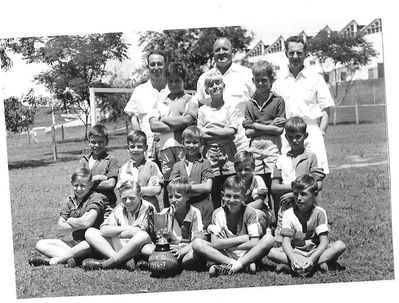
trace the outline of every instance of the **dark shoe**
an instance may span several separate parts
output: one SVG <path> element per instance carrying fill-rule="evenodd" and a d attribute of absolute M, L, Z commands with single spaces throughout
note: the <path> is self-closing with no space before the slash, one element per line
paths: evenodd
<path fill-rule="evenodd" d="M 261 264 L 262 264 L 264 268 L 274 270 L 276 268 L 277 264 L 271 260 L 271 259 L 267 257 L 269 256 L 266 256 L 261 259 Z"/>
<path fill-rule="evenodd" d="M 324 262 L 318 265 L 318 267 L 319 271 L 323 273 L 327 273 L 329 271 L 329 267 L 328 267 L 327 263 Z"/>
<path fill-rule="evenodd" d="M 36 255 L 38 256 L 33 256 L 29 258 L 29 264 L 34 267 L 41 266 L 49 265 L 50 258 L 40 255 Z"/>
<path fill-rule="evenodd" d="M 336 271 L 341 271 L 346 269 L 346 267 L 340 264 L 336 261 L 332 262 L 328 262 L 328 264 L 327 262 L 329 269 Z"/>
<path fill-rule="evenodd" d="M 66 268 L 75 268 L 77 266 L 76 261 L 73 257 L 72 257 L 68 259 L 66 264 L 65 265 Z"/>
<path fill-rule="evenodd" d="M 289 265 L 283 263 L 277 264 L 275 271 L 277 273 L 290 273 L 291 270 Z"/>
<path fill-rule="evenodd" d="M 134 259 L 132 259 L 128 260 L 125 264 L 125 268 L 130 271 L 134 271 L 136 269 L 136 265 Z"/>
<path fill-rule="evenodd" d="M 140 260 L 136 263 L 136 268 L 140 270 L 149 270 L 149 265 L 148 261 L 142 259 Z"/>
<path fill-rule="evenodd" d="M 216 277 L 220 275 L 233 275 L 234 273 L 231 269 L 232 265 L 230 264 L 228 265 L 212 265 L 209 270 L 209 273 L 210 277 Z"/>
<path fill-rule="evenodd" d="M 102 265 L 102 261 L 91 258 L 87 258 L 89 259 L 85 259 L 82 263 L 82 267 L 86 270 L 98 270 L 103 269 Z"/>

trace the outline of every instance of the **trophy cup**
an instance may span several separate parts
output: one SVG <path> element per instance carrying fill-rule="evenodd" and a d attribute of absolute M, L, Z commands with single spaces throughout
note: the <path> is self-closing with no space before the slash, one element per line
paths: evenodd
<path fill-rule="evenodd" d="M 153 213 L 154 225 L 154 230 L 157 238 L 154 251 L 148 259 L 150 271 L 151 271 L 153 276 L 160 277 L 169 277 L 174 275 L 177 273 L 179 266 L 178 260 L 174 256 L 170 250 L 170 246 L 168 240 L 163 236 L 173 233 L 174 213 L 172 206 L 167 213 Z"/>

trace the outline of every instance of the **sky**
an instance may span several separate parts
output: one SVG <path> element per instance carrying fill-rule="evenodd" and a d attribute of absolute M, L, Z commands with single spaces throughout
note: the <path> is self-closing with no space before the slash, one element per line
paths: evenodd
<path fill-rule="evenodd" d="M 398 26 L 394 1 L 388 0 L 373 1 L 369 0 L 288 0 L 278 1 L 254 0 L 236 1 L 230 0 L 202 0 L 198 1 L 178 0 L 163 1 L 159 0 L 146 1 L 116 0 L 79 0 L 57 1 L 37 0 L 33 1 L 23 0 L 6 1 L 0 0 L 0 37 L 41 36 L 67 34 L 82 34 L 100 32 L 128 32 L 140 30 L 153 30 L 194 27 L 239 25 L 254 29 L 257 39 L 262 39 L 266 44 L 270 44 L 281 34 L 286 37 L 304 30 L 310 35 L 328 24 L 333 29 L 341 28 L 353 19 L 365 25 L 375 18 L 382 18 L 384 35 L 384 58 L 386 75 L 388 132 L 397 136 L 396 116 L 398 111 L 393 110 L 399 99 L 397 89 L 396 73 L 398 68 L 396 37 Z M 314 296 L 322 297 L 323 302 L 347 302 L 356 295 L 356 301 L 365 302 L 390 301 L 399 284 L 398 278 L 396 281 L 351 283 L 326 285 L 267 288 L 267 292 L 261 288 L 240 291 L 240 296 L 228 296 L 228 292 L 190 292 L 186 294 L 166 293 L 160 298 L 158 294 L 144 294 L 146 302 L 154 300 L 165 302 L 208 300 L 210 299 L 223 301 L 227 298 L 232 302 L 253 296 L 279 302 L 284 288 L 284 294 L 286 301 L 300 302 L 298 290 L 306 290 Z M 0 170 L 1 174 L 0 190 L 3 195 L 3 215 L 0 221 L 2 233 L 2 259 L 10 262 L 2 262 L 2 296 L 15 302 L 14 267 L 12 249 L 11 211 L 4 206 L 9 201 L 7 157 L 4 121 L 4 116 L 0 114 Z M 399 184 L 399 177 L 397 171 L 399 150 L 396 137 L 390 136 L 389 147 L 391 171 L 391 184 Z M 398 204 L 399 196 L 398 187 L 391 186 L 394 239 L 398 239 Z M 91 302 L 105 302 L 105 298 L 90 297 L 77 299 L 58 298 L 50 301 Z M 25 71 L 12 77 L 14 83 L 24 82 L 29 73 Z M 0 100 L 4 95 L 4 75 L 0 75 Z M 119 296 L 117 301 L 132 302 L 132 296 Z M 395 260 L 398 260 L 398 241 L 394 241 Z M 398 266 L 399 262 L 395 262 L 395 273 L 399 272 Z M 3 108 L 3 102 L 0 102 L 0 112 Z"/>

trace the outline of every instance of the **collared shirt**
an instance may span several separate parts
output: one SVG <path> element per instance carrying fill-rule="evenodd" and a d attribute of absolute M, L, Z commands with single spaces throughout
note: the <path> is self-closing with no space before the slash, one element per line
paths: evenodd
<path fill-rule="evenodd" d="M 104 219 L 104 206 L 101 195 L 93 191 L 91 191 L 85 196 L 79 204 L 77 202 L 77 197 L 74 195 L 69 197 L 68 201 L 60 211 L 60 216 L 66 220 L 69 218 L 78 218 L 83 216 L 87 212 L 93 209 L 97 212 L 97 218 L 91 227 L 98 228 Z M 73 239 L 77 241 L 81 241 L 85 239 L 84 235 L 86 230 L 87 229 L 80 229 L 72 232 Z"/>
<path fill-rule="evenodd" d="M 307 221 L 305 227 L 301 224 L 296 214 L 296 206 L 288 209 L 283 213 L 281 235 L 292 238 L 291 242 L 293 247 L 302 250 L 307 251 L 311 251 L 319 244 L 319 240 L 320 234 L 328 232 L 328 222 L 326 213 L 324 209 L 320 207 L 315 205 L 311 211 L 311 215 Z"/>
<path fill-rule="evenodd" d="M 273 84 L 272 91 L 275 95 L 280 96 L 284 99 L 285 105 L 286 117 L 300 116 L 307 122 L 316 120 L 322 116 L 322 111 L 323 109 L 335 106 L 335 105 L 328 87 L 325 81 L 321 75 L 305 68 L 304 68 L 295 78 L 290 71 L 281 74 Z"/>
<path fill-rule="evenodd" d="M 188 207 L 186 215 L 181 224 L 177 221 L 176 216 L 174 216 L 173 231 L 168 237 L 171 241 L 170 244 L 174 245 L 178 244 L 182 242 L 190 242 L 194 239 L 194 234 L 197 232 L 203 231 L 203 226 L 201 213 L 199 209 L 191 205 Z M 169 208 L 164 208 L 161 212 L 161 214 L 165 214 L 170 212 L 172 208 L 168 207 Z"/>
<path fill-rule="evenodd" d="M 172 180 L 177 177 L 184 177 L 188 178 L 189 183 L 194 184 L 198 184 L 205 183 L 209 179 L 213 179 L 214 176 L 210 161 L 200 156 L 193 163 L 189 174 L 186 169 L 190 162 L 185 158 L 178 162 L 174 164 L 170 178 Z M 191 195 L 187 203 L 190 204 L 195 203 L 192 201 L 197 201 L 196 197 L 203 196 L 206 200 L 209 196 L 209 194 L 191 194 Z"/>
<path fill-rule="evenodd" d="M 293 181 L 299 176 L 310 173 L 313 169 L 318 167 L 316 155 L 308 149 L 305 149 L 304 153 L 301 154 L 295 157 L 289 152 L 289 153 L 281 155 L 277 158 L 276 167 L 273 171 L 271 178 L 281 178 L 283 184 L 289 185 Z"/>
<path fill-rule="evenodd" d="M 148 114 L 152 112 L 155 104 L 158 100 L 165 99 L 170 93 L 170 89 L 166 86 L 163 90 L 159 91 L 153 87 L 151 82 L 149 79 L 148 81 L 140 85 L 135 88 L 132 95 L 130 99 L 126 105 L 124 111 L 129 115 L 136 115 L 139 121 L 141 129 L 147 136 L 147 140 L 148 150 L 151 151 L 153 142 L 154 134 L 151 130 L 149 122 Z"/>
<path fill-rule="evenodd" d="M 119 204 L 111 213 L 107 219 L 101 224 L 100 228 L 107 225 L 111 226 L 134 227 L 138 227 L 142 229 L 147 231 L 148 227 L 148 212 L 149 208 L 153 208 L 154 212 L 154 206 L 149 202 L 141 198 L 141 204 L 137 211 L 132 216 L 131 212 L 126 209 L 123 204 Z"/>
<path fill-rule="evenodd" d="M 109 178 L 113 178 L 117 179 L 118 175 L 119 166 L 116 157 L 111 155 L 106 152 L 104 152 L 95 162 L 91 170 L 89 167 L 89 163 L 91 156 L 92 158 L 92 153 L 83 156 L 80 160 L 80 167 L 84 167 L 88 168 L 91 172 L 93 176 L 96 175 L 105 175 Z M 94 188 L 95 191 L 104 195 L 103 199 L 105 204 L 115 204 L 117 199 L 113 189 L 111 190 L 100 190 L 95 187 Z"/>
<path fill-rule="evenodd" d="M 193 124 L 195 124 L 197 119 L 198 113 L 198 104 L 195 102 L 191 102 L 191 96 L 183 93 L 173 100 L 170 97 L 170 93 L 165 99 L 161 99 L 156 102 L 152 111 L 149 115 L 149 121 L 152 117 L 157 119 L 165 117 L 172 117 L 188 115 L 192 117 L 193 121 Z M 170 147 L 178 146 L 182 146 L 182 135 L 183 129 L 168 133 L 160 133 L 160 150 L 166 149 Z"/>
<path fill-rule="evenodd" d="M 197 84 L 197 89 L 194 99 L 203 104 L 210 104 L 211 100 L 210 95 L 207 94 L 205 90 L 205 78 L 212 73 L 217 73 L 222 76 L 225 86 L 223 94 L 226 103 L 231 103 L 235 108 L 237 117 L 239 124 L 234 142 L 238 151 L 248 148 L 249 144 L 249 140 L 245 135 L 245 131 L 242 125 L 242 123 L 245 117 L 245 108 L 248 101 L 255 92 L 256 88 L 252 80 L 252 72 L 248 68 L 235 63 L 233 63 L 223 75 L 216 66 L 202 74 L 199 78 Z"/>
<path fill-rule="evenodd" d="M 264 102 L 261 107 L 256 100 L 257 96 L 257 92 L 249 101 L 246 106 L 245 115 L 245 120 L 243 121 L 243 125 L 244 129 L 252 129 L 254 122 L 266 125 L 270 125 L 275 118 L 280 117 L 285 117 L 285 104 L 283 99 L 272 94 L 270 94 L 268 100 Z M 280 150 L 281 146 L 281 139 L 280 135 L 265 135 L 267 134 L 250 139 L 250 147 L 253 141 L 262 140 L 269 140 L 273 142 Z"/>
<path fill-rule="evenodd" d="M 252 178 L 250 186 L 245 194 L 244 201 L 245 204 L 247 204 L 254 201 L 258 199 L 265 199 L 268 191 L 264 181 L 262 177 L 257 175 L 253 175 Z"/>

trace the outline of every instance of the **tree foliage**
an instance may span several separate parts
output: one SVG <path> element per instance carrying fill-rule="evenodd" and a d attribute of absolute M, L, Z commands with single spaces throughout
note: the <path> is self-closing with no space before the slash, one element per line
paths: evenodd
<path fill-rule="evenodd" d="M 333 93 L 337 106 L 341 103 L 353 85 L 354 76 L 356 71 L 370 62 L 373 57 L 377 56 L 377 51 L 373 48 L 373 44 L 369 42 L 364 38 L 364 34 L 358 33 L 354 36 L 345 35 L 341 34 L 336 31 L 332 31 L 320 30 L 316 36 L 311 39 L 308 45 L 308 52 L 318 59 L 323 70 L 324 75 L 326 79 L 329 79 L 329 75 L 328 71 L 332 66 L 334 89 Z M 349 76 L 341 85 L 344 89 L 344 93 L 341 100 L 337 100 L 338 94 L 338 88 L 340 81 L 340 74 L 337 70 L 341 67 L 346 67 Z"/>
<path fill-rule="evenodd" d="M 139 42 L 145 52 L 150 52 L 154 50 L 161 50 L 165 52 L 167 57 L 167 62 L 178 61 L 184 62 L 187 67 L 188 75 L 185 85 L 185 89 L 196 89 L 196 83 L 199 76 L 203 71 L 202 67 L 207 65 L 208 69 L 212 63 L 213 53 L 213 43 L 219 37 L 226 37 L 231 40 L 233 48 L 233 53 L 240 51 L 246 51 L 253 38 L 253 33 L 241 27 L 219 27 L 217 28 L 205 28 L 189 29 L 165 30 L 161 32 L 149 31 L 140 33 Z"/>
<path fill-rule="evenodd" d="M 55 97 L 59 101 L 58 105 L 64 109 L 69 109 L 78 113 L 83 113 L 84 119 L 81 118 L 87 127 L 90 112 L 89 97 L 89 88 L 95 86 L 100 87 L 104 86 L 103 82 L 103 78 L 106 74 L 106 63 L 110 60 L 117 60 L 121 61 L 127 57 L 127 44 L 123 42 L 121 33 L 108 33 L 104 34 L 95 34 L 80 36 L 71 35 L 65 36 L 39 37 L 18 39 L 15 46 L 16 51 L 22 54 L 24 59 L 29 63 L 44 63 L 48 65 L 49 69 L 35 76 L 35 80 L 39 83 L 44 85 Z"/>
<path fill-rule="evenodd" d="M 31 98 L 35 98 L 29 93 L 26 98 L 22 101 L 27 101 L 28 103 L 32 103 L 31 106 L 26 106 L 16 97 L 10 97 L 4 100 L 4 109 L 6 126 L 6 130 L 16 133 L 28 130 L 30 125 L 32 125 L 34 121 L 35 112 L 35 108 Z"/>

